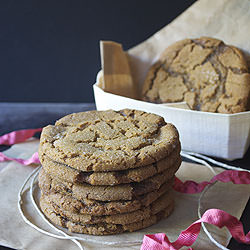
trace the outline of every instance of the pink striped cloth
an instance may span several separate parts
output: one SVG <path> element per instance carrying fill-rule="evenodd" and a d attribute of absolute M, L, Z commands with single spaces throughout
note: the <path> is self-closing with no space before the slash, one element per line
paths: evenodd
<path fill-rule="evenodd" d="M 186 230 L 182 231 L 177 240 L 171 243 L 166 235 L 162 233 L 155 234 L 149 235 L 145 235 L 142 243 L 141 250 L 176 250 L 181 248 L 184 246 L 191 246 L 196 240 L 200 232 L 202 222 L 217 226 L 217 227 L 221 228 L 225 226 L 229 231 L 234 239 L 241 243 L 250 244 L 250 231 L 245 236 L 242 224 L 237 218 L 229 214 L 222 210 L 216 209 L 209 209 L 203 214 L 202 218 L 196 221 L 189 226 Z M 189 248 L 190 250 L 193 248 Z"/>

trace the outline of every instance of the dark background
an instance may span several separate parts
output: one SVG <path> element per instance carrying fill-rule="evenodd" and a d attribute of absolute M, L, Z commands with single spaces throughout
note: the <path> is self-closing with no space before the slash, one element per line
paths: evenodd
<path fill-rule="evenodd" d="M 100 68 L 99 40 L 113 40 L 123 44 L 124 49 L 128 49 L 143 41 L 170 22 L 192 4 L 194 0 L 185 1 L 181 0 L 169 1 L 164 0 L 150 1 L 132 0 L 120 1 L 114 0 L 94 1 L 74 0 L 70 1 L 52 0 L 35 0 L 31 1 L 1 0 L 0 6 L 0 102 L 94 102 L 92 85 L 95 81 L 96 75 Z"/>

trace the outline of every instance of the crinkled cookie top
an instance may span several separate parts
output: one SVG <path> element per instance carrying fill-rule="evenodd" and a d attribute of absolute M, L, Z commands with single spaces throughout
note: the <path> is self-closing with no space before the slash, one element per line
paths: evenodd
<path fill-rule="evenodd" d="M 143 96 L 144 100 L 157 103 L 178 102 L 185 101 L 191 109 L 203 111 L 225 113 L 235 113 L 249 110 L 250 98 L 250 76 L 248 66 L 242 52 L 238 48 L 224 44 L 221 40 L 205 37 L 197 39 L 186 39 L 175 43 L 166 49 L 157 63 L 153 65 L 149 71 L 143 86 Z"/>
<path fill-rule="evenodd" d="M 157 115 L 135 110 L 124 109 L 126 110 L 116 111 L 111 110 L 105 111 L 92 111 L 70 114 L 58 120 L 54 126 L 50 125 L 44 128 L 40 140 L 39 154 L 45 154 L 52 159 L 58 162 L 66 164 L 73 168 L 84 171 L 100 171 L 121 170 L 143 166 L 150 164 L 166 157 L 179 145 L 179 137 L 176 128 L 171 124 L 165 122 L 163 118 Z"/>

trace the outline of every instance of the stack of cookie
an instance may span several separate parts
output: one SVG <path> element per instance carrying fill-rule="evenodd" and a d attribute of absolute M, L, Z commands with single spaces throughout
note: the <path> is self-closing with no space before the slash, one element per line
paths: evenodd
<path fill-rule="evenodd" d="M 40 206 L 45 215 L 53 222 L 74 232 L 97 235 L 114 234 L 125 232 L 130 232 L 150 226 L 171 213 L 174 207 L 174 202 L 171 190 L 175 173 L 181 164 L 180 149 L 180 144 L 177 130 L 173 125 L 165 122 L 163 118 L 157 115 L 135 110 L 126 109 L 119 111 L 92 111 L 73 114 L 64 117 L 57 121 L 54 126 L 50 125 L 44 128 L 40 140 L 39 157 L 43 167 L 39 175 L 39 184 L 41 191 Z"/>

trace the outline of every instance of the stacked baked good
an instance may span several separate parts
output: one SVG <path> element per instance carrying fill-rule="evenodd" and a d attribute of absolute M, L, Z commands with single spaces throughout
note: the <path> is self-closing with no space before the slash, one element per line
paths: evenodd
<path fill-rule="evenodd" d="M 181 164 L 179 135 L 175 127 L 171 124 L 165 122 L 163 118 L 157 115 L 135 110 L 126 109 L 118 111 L 91 111 L 72 114 L 66 116 L 57 121 L 54 125 L 50 125 L 44 128 L 41 135 L 39 150 L 39 156 L 42 166 L 39 176 L 39 184 L 41 191 L 40 206 L 45 215 L 54 223 L 60 226 L 65 227 L 74 232 L 98 235 L 113 234 L 138 230 L 149 226 L 166 217 L 173 211 L 174 205 L 173 195 L 171 191 L 175 173 Z"/>
<path fill-rule="evenodd" d="M 250 73 L 247 62 L 242 52 L 233 46 L 227 45 L 222 41 L 214 38 L 204 37 L 196 39 L 185 39 L 177 42 L 168 47 L 162 54 L 159 59 L 150 69 L 144 83 L 142 94 L 144 100 L 151 102 L 159 103 L 180 102 L 185 101 L 190 109 L 210 112 L 227 113 L 236 113 L 250 110 Z"/>

